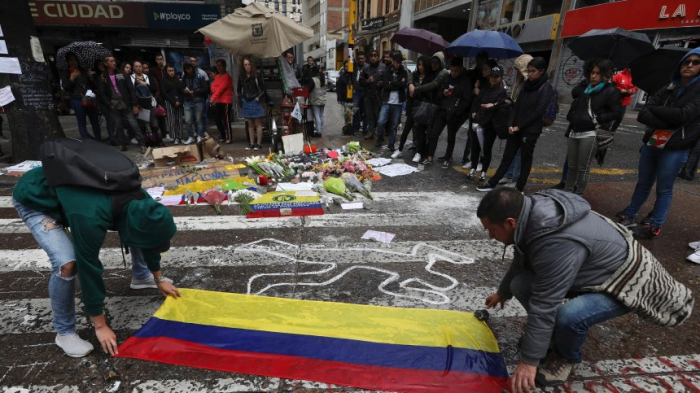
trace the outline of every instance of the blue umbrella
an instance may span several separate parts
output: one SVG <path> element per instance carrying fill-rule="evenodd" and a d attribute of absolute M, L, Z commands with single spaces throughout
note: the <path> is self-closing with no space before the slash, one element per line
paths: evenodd
<path fill-rule="evenodd" d="M 523 51 L 511 36 L 500 32 L 487 30 L 474 30 L 463 35 L 458 38 L 445 48 L 445 51 L 454 55 L 464 57 L 476 57 L 481 51 L 487 51 L 489 58 L 501 58 L 499 59 L 513 58 L 522 55 Z"/>

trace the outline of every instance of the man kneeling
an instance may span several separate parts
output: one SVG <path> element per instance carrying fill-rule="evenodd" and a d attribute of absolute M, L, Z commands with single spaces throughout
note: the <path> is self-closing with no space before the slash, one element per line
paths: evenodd
<path fill-rule="evenodd" d="M 511 382 L 513 392 L 528 391 L 535 387 L 535 380 L 539 386 L 552 386 L 566 382 L 576 365 L 582 361 L 582 347 L 591 326 L 625 314 L 632 311 L 660 325 L 673 326 L 680 324 L 690 316 L 694 302 L 691 291 L 673 279 L 649 251 L 638 244 L 629 231 L 591 210 L 587 201 L 577 195 L 557 190 L 542 191 L 526 197 L 513 188 L 498 188 L 488 193 L 480 203 L 477 214 L 490 237 L 508 245 L 514 245 L 514 259 L 497 291 L 486 299 L 486 307 L 491 308 L 515 296 L 528 312 L 527 322 L 520 346 L 521 356 Z"/>

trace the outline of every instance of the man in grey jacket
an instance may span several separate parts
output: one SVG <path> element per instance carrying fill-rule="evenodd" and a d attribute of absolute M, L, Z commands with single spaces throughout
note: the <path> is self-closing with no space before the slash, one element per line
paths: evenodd
<path fill-rule="evenodd" d="M 491 308 L 499 304 L 503 307 L 505 302 L 515 296 L 528 312 L 527 323 L 520 347 L 521 357 L 512 379 L 512 392 L 528 391 L 538 385 L 551 386 L 565 382 L 574 368 L 582 359 L 581 348 L 586 339 L 590 326 L 625 314 L 632 311 L 616 298 L 606 293 L 591 292 L 589 288 L 601 285 L 626 261 L 629 246 L 620 232 L 600 216 L 592 212 L 589 203 L 579 196 L 558 190 L 548 190 L 526 197 L 514 188 L 499 188 L 489 192 L 479 205 L 477 213 L 490 237 L 508 245 L 514 245 L 514 259 L 497 292 L 486 298 L 486 307 Z M 565 298 L 571 299 L 562 305 Z"/>

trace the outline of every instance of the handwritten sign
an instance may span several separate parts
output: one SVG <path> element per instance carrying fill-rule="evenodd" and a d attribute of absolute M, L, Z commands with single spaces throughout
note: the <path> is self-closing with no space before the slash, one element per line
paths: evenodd
<path fill-rule="evenodd" d="M 37 109 L 50 109 L 54 107 L 53 98 L 51 95 L 51 91 L 48 68 L 44 63 L 28 62 L 22 64 L 22 68 L 23 72 L 19 78 L 19 90 L 21 94 L 21 99 L 26 107 Z"/>

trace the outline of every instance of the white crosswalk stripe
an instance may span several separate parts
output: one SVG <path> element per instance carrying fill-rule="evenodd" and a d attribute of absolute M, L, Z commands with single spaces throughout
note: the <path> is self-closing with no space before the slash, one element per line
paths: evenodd
<path fill-rule="evenodd" d="M 174 271 L 181 286 L 208 290 L 213 282 L 221 288 L 269 296 L 338 302 L 338 288 L 361 276 L 377 288 L 373 295 L 365 298 L 365 304 L 384 306 L 472 311 L 482 309 L 486 297 L 495 291 L 498 277 L 483 277 L 483 264 L 497 264 L 503 272 L 512 257 L 512 249 L 488 239 L 475 215 L 478 197 L 449 192 L 418 192 L 375 193 L 375 201 L 365 203 L 369 210 L 327 214 L 322 216 L 250 219 L 235 215 L 189 215 L 187 208 L 173 207 L 181 245 L 172 247 L 163 257 L 162 265 L 165 271 Z M 23 282 L 46 283 L 50 265 L 47 254 L 32 242 L 32 248 L 21 249 L 10 244 L 0 244 L 0 274 L 15 280 L 10 286 L 0 289 L 0 340 L 12 341 L 21 337 L 45 337 L 53 332 L 50 300 L 43 295 L 30 296 L 35 289 L 22 287 Z M 612 360 L 581 364 L 564 391 L 595 391 L 609 388 L 623 391 L 700 390 L 700 355 L 674 356 L 676 357 Z M 214 391 L 218 392 L 279 391 L 293 389 L 363 391 L 321 383 L 254 376 L 208 377 L 172 372 L 159 380 L 151 376 L 113 381 L 105 384 L 106 391 L 169 392 Z M 0 360 L 0 392 L 73 392 L 92 391 L 77 379 L 57 379 L 40 371 L 59 360 L 71 362 L 60 355 L 51 338 L 49 342 L 40 341 L 25 345 L 27 351 L 45 347 L 55 357 L 40 364 L 33 355 L 26 355 L 26 365 Z M 113 330 L 131 332 L 140 328 L 161 304 L 163 298 L 154 289 L 130 293 L 109 293 L 105 304 Z M 328 230 L 314 243 L 290 243 L 272 238 L 247 243 L 238 241 L 216 246 L 197 246 L 186 241 L 191 234 L 251 230 Z M 120 248 L 101 249 L 100 258 L 104 265 L 108 291 L 117 281 L 124 287 L 131 276 L 124 266 Z M 490 311 L 490 325 L 521 325 L 527 313 L 516 300 L 507 302 L 505 308 Z M 16 239 L 32 239 L 26 227 L 18 218 L 2 218 L 0 222 L 0 236 Z M 379 228 L 396 228 L 397 238 L 389 244 L 359 241 L 357 231 Z M 411 240 L 414 233 L 424 227 L 459 234 L 460 239 L 432 241 Z M 11 197 L 0 197 L 0 209 L 6 217 L 12 217 Z M 92 334 L 85 317 L 79 317 L 77 327 L 83 336 Z M 505 347 L 513 348 L 518 337 L 498 338 Z M 170 366 L 157 364 L 159 370 L 170 371 Z M 127 338 L 128 334 L 119 334 L 120 342 Z M 389 281 L 390 285 L 379 285 L 382 280 Z M 230 275 L 213 272 L 237 272 Z"/>

